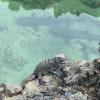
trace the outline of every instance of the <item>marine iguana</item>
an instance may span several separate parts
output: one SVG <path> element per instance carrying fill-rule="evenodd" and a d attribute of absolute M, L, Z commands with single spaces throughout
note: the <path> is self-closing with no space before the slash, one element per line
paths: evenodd
<path fill-rule="evenodd" d="M 63 54 L 59 54 L 61 55 L 56 56 L 51 59 L 45 60 L 39 63 L 36 67 L 36 68 L 33 73 L 21 82 L 21 85 L 23 89 L 25 88 L 25 84 L 26 84 L 31 81 L 35 79 L 38 79 L 39 84 L 42 84 L 43 83 L 42 78 L 43 75 L 47 74 L 52 72 L 53 74 L 53 71 L 57 71 L 63 68 L 65 63 L 64 62 L 66 59 L 64 55 Z"/>

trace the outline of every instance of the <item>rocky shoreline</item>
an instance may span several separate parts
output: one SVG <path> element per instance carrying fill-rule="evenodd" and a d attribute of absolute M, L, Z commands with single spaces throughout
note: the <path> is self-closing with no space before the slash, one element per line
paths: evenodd
<path fill-rule="evenodd" d="M 20 86 L 4 84 L 2 82 L 0 85 L 0 100 L 100 100 L 100 58 L 98 58 L 90 62 L 88 61 L 80 61 L 72 62 L 72 61 L 67 59 L 64 61 L 64 65 L 63 69 L 59 72 L 56 73 L 59 75 L 54 74 L 56 71 L 53 73 L 47 73 L 44 75 L 43 75 L 42 79 L 44 83 L 43 85 L 39 84 L 38 79 L 35 79 L 30 81 L 25 84 L 25 88 L 23 89 L 21 85 Z M 63 79 L 64 81 L 64 82 L 62 81 Z"/>

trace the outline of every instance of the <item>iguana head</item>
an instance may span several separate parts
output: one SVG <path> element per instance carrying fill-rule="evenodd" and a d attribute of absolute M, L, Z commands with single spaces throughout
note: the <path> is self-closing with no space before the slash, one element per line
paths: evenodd
<path fill-rule="evenodd" d="M 64 64 L 66 59 L 64 55 L 65 54 L 60 54 L 56 56 L 59 63 L 60 64 Z"/>

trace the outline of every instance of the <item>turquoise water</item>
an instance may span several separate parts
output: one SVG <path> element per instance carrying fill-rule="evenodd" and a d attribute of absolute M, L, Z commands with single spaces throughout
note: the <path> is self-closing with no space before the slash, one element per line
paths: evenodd
<path fill-rule="evenodd" d="M 17 84 L 28 75 L 33 72 L 34 69 L 36 65 L 37 64 L 44 59 L 53 57 L 55 55 L 60 53 L 64 53 L 67 57 L 73 60 L 80 60 L 78 59 L 85 60 L 91 60 L 97 57 L 100 55 L 97 50 L 98 46 L 98 43 L 100 39 L 100 18 L 96 18 L 88 15 L 86 14 L 82 14 L 78 17 L 69 13 L 63 15 L 56 18 L 54 16 L 53 8 L 48 9 L 44 10 L 31 10 L 27 11 L 22 8 L 18 11 L 17 12 L 9 10 L 8 7 L 8 3 L 6 3 L 0 2 L 0 82 L 3 82 Z"/>

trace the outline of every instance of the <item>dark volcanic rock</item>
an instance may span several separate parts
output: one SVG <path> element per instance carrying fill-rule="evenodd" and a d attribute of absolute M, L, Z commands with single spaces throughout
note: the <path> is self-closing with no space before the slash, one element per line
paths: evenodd
<path fill-rule="evenodd" d="M 99 59 L 95 59 L 93 62 L 85 61 L 81 61 L 73 62 L 67 59 L 66 60 L 63 64 L 64 65 L 60 70 L 60 66 L 59 65 L 58 69 L 54 70 L 50 73 L 47 73 L 42 76 L 42 81 L 43 79 L 44 84 L 42 84 L 42 85 L 38 83 L 38 79 L 35 79 L 30 81 L 25 84 L 25 88 L 23 90 L 21 86 L 17 86 L 11 85 L 13 86 L 5 85 L 0 84 L 0 100 L 100 100 L 100 58 L 97 58 Z"/>
<path fill-rule="evenodd" d="M 100 58 L 98 58 L 94 60 L 93 63 L 95 68 L 100 71 Z"/>

